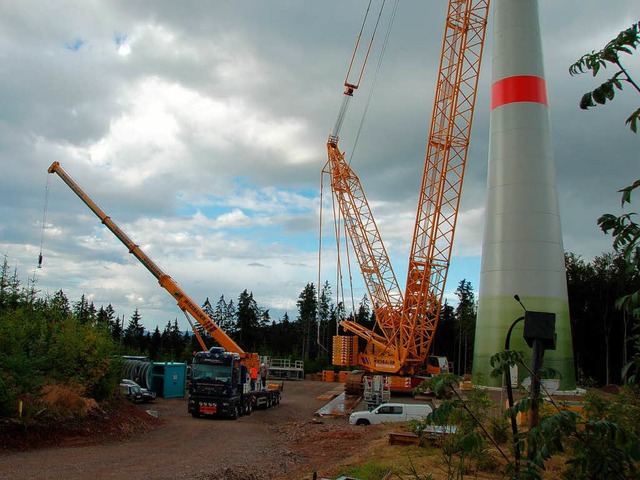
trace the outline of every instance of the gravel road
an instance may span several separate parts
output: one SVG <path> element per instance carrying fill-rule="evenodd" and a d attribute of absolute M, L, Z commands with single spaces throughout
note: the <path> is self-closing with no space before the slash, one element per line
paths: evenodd
<path fill-rule="evenodd" d="M 324 404 L 315 397 L 335 388 L 337 384 L 307 381 L 286 381 L 281 403 L 267 410 L 256 410 L 250 415 L 235 420 L 213 419 L 195 419 L 186 413 L 186 399 L 159 399 L 144 407 L 156 410 L 164 423 L 148 432 L 134 436 L 125 441 L 113 441 L 96 445 L 78 445 L 19 452 L 0 452 L 0 476 L 4 479 L 78 479 L 87 480 L 110 479 L 148 479 L 267 480 L 309 478 L 308 473 L 331 463 L 332 458 L 343 457 L 355 448 L 365 436 L 375 435 L 376 428 L 366 429 L 350 426 L 345 418 L 327 419 L 320 423 L 313 421 L 313 415 Z"/>

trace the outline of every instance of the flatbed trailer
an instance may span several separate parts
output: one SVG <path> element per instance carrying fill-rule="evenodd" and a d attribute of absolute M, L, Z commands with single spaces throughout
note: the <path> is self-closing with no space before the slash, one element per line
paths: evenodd
<path fill-rule="evenodd" d="M 267 409 L 280 403 L 282 396 L 282 392 L 279 388 L 278 390 L 265 390 L 251 391 L 236 398 L 228 398 L 216 396 L 202 395 L 189 395 L 188 411 L 194 418 L 207 417 L 217 417 L 233 419 L 246 415 L 250 415 L 253 410 L 258 409 Z"/>

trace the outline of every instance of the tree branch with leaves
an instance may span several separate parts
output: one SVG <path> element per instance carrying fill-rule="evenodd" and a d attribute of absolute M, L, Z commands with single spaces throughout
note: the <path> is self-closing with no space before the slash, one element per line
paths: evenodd
<path fill-rule="evenodd" d="M 640 21 L 620 33 L 599 51 L 583 55 L 579 60 L 569 67 L 569 72 L 572 76 L 589 72 L 595 77 L 610 65 L 617 69 L 612 76 L 592 91 L 584 94 L 580 102 L 580 108 L 586 110 L 613 100 L 617 91 L 622 91 L 625 85 L 631 87 L 640 94 L 640 87 L 622 63 L 622 55 L 633 55 L 640 43 Z M 640 226 L 635 220 L 636 212 L 631 212 L 618 216 L 610 213 L 604 214 L 598 219 L 598 225 L 604 233 L 613 235 L 613 249 L 624 257 L 629 272 L 640 272 Z M 640 291 L 635 291 L 616 299 L 616 307 L 624 310 L 636 319 L 640 319 Z M 622 195 L 621 202 L 622 207 L 631 202 L 631 193 L 640 186 L 640 178 L 620 191 Z M 637 133 L 640 116 L 640 108 L 638 108 L 624 121 L 633 133 Z M 625 374 L 640 361 L 640 352 L 636 352 L 633 361 L 622 370 Z M 637 379 L 635 375 L 630 378 Z"/>
<path fill-rule="evenodd" d="M 586 110 L 599 104 L 602 105 L 614 99 L 616 90 L 623 90 L 623 83 L 630 85 L 640 94 L 640 88 L 630 75 L 622 63 L 620 55 L 625 54 L 632 55 L 640 42 L 640 22 L 619 33 L 617 37 L 607 43 L 602 50 L 583 55 L 579 60 L 569 67 L 569 73 L 573 76 L 590 71 L 595 78 L 602 69 L 606 69 L 608 65 L 613 65 L 618 68 L 614 75 L 591 92 L 585 93 L 580 102 L 580 108 Z M 631 130 L 636 134 L 640 115 L 640 107 L 627 118 L 625 123 L 629 125 Z"/>

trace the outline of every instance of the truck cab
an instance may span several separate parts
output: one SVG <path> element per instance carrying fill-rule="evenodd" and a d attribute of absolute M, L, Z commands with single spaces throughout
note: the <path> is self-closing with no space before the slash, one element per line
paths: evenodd
<path fill-rule="evenodd" d="M 242 403 L 242 398 L 244 383 L 241 372 L 240 358 L 237 354 L 226 352 L 222 348 L 214 347 L 207 351 L 196 352 L 191 367 L 191 377 L 189 387 L 188 412 L 195 417 L 204 416 L 222 416 L 234 418 L 246 412 L 247 406 Z"/>
<path fill-rule="evenodd" d="M 189 385 L 188 411 L 193 417 L 208 416 L 224 417 L 234 419 L 243 415 L 249 415 L 254 408 L 267 408 L 280 403 L 281 393 L 281 388 L 257 390 L 252 391 L 247 380 L 247 368 L 241 361 L 239 354 L 225 351 L 222 347 L 213 347 L 207 351 L 197 352 L 194 356 L 191 367 L 191 377 Z"/>

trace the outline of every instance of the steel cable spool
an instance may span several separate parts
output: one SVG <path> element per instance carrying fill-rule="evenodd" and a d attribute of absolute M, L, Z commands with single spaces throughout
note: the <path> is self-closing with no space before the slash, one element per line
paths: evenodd
<path fill-rule="evenodd" d="M 132 377 L 131 372 L 132 365 L 131 364 L 132 361 L 126 359 L 123 371 L 123 374 L 124 378 L 128 378 L 128 379 Z"/>
<path fill-rule="evenodd" d="M 128 359 L 130 360 L 125 360 L 125 365 L 123 373 L 123 377 L 134 381 L 144 388 L 148 388 L 149 380 L 150 362 Z"/>
<path fill-rule="evenodd" d="M 139 378 L 141 382 L 140 385 L 145 388 L 150 389 L 151 382 L 150 380 L 151 366 L 151 362 L 143 362 L 143 365 L 141 365 L 140 374 Z"/>

